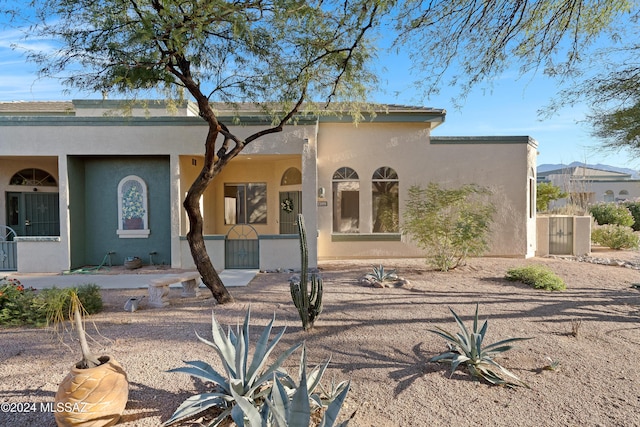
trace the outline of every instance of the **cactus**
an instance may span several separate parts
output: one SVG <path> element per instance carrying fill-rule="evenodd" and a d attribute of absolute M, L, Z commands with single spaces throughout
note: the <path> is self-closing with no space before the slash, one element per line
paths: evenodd
<path fill-rule="evenodd" d="M 308 330 L 312 328 L 316 319 L 322 311 L 322 297 L 323 287 L 322 278 L 314 273 L 308 274 L 308 250 L 303 215 L 298 213 L 296 222 L 298 229 L 300 242 L 301 258 L 301 273 L 298 281 L 294 279 L 290 280 L 290 288 L 293 301 L 300 314 L 304 330 Z M 310 290 L 307 288 L 310 284 Z"/>

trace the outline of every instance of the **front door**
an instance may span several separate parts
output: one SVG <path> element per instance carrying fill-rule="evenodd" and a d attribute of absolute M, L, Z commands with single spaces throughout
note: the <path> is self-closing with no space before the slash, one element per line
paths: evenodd
<path fill-rule="evenodd" d="M 59 236 L 60 232 L 59 209 L 59 193 L 37 192 L 33 192 L 8 192 L 6 197 L 7 215 L 7 226 L 14 230 L 17 236 Z"/>
<path fill-rule="evenodd" d="M 297 234 L 296 219 L 298 214 L 301 213 L 301 191 L 291 191 L 289 192 L 280 192 L 279 200 L 280 200 L 279 230 L 280 234 Z"/>

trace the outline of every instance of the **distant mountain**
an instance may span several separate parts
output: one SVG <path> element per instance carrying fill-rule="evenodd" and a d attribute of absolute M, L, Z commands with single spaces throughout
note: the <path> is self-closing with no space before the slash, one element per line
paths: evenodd
<path fill-rule="evenodd" d="M 574 167 L 581 166 L 608 171 L 624 173 L 632 175 L 632 178 L 636 179 L 640 179 L 640 171 L 628 168 L 624 168 L 602 164 L 586 164 L 582 162 L 576 162 L 578 161 L 567 164 L 544 164 L 538 165 L 537 170 L 540 173 L 546 172 L 552 170 L 565 168 L 570 167 Z"/>

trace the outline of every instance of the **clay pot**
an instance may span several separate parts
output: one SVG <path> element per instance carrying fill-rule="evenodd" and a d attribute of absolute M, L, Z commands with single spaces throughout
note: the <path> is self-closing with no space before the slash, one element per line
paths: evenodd
<path fill-rule="evenodd" d="M 55 410 L 54 414 L 56 422 L 59 427 L 106 427 L 116 424 L 124 410 L 128 399 L 128 382 L 126 374 L 120 364 L 109 356 L 100 356 L 99 361 L 103 363 L 97 367 L 86 369 L 79 369 L 75 365 L 61 383 L 55 397 Z"/>

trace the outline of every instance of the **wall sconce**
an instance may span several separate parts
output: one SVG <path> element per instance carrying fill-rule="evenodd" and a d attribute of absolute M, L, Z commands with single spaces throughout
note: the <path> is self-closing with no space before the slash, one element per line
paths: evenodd
<path fill-rule="evenodd" d="M 318 198 L 325 198 L 325 189 L 324 187 L 320 187 L 318 190 Z"/>

